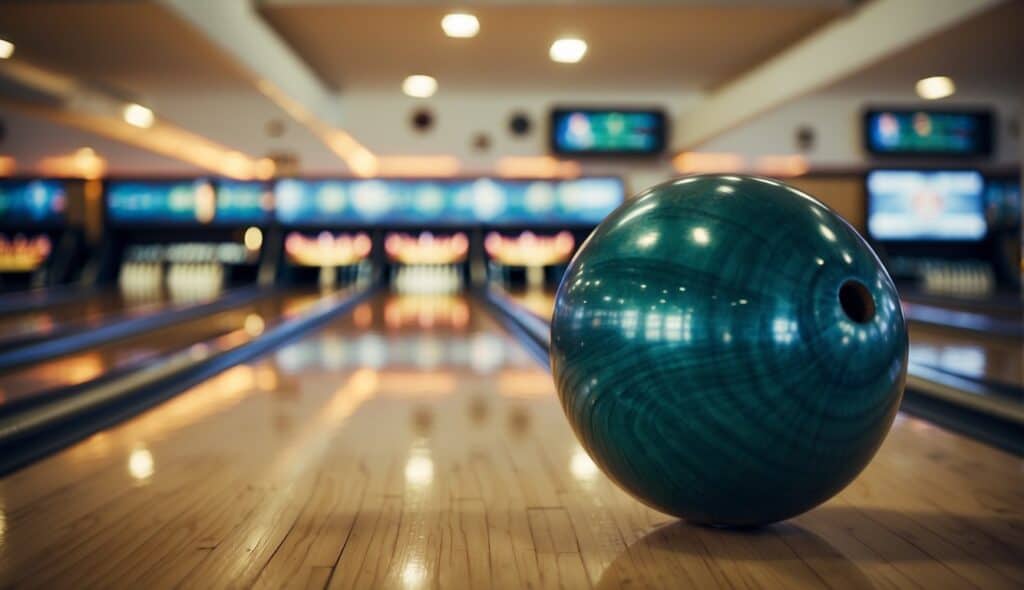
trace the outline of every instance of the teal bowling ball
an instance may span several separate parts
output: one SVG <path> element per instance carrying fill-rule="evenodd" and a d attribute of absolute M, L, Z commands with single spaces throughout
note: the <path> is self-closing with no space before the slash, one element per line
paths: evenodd
<path fill-rule="evenodd" d="M 810 195 L 775 180 L 735 175 L 702 175 L 673 180 L 646 190 L 614 211 L 597 227 L 572 260 L 557 292 L 551 328 L 551 367 L 563 408 L 580 442 L 605 473 L 636 498 L 661 511 L 701 524 L 742 527 L 768 524 L 803 513 L 838 493 L 865 468 L 883 441 L 898 409 L 906 376 L 908 340 L 897 291 L 873 250 L 848 223 Z"/>

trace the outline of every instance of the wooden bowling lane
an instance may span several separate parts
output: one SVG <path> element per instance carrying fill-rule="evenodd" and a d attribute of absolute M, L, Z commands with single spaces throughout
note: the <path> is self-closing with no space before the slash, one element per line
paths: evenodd
<path fill-rule="evenodd" d="M 732 531 L 690 526 L 642 506 L 609 482 L 583 453 L 568 427 L 548 376 L 476 306 L 462 298 L 379 298 L 356 309 L 353 313 L 255 363 L 237 366 L 160 406 L 0 480 L 0 587 L 202 587 L 433 588 L 807 587 L 1018 588 L 1024 585 L 1024 464 L 1021 459 L 901 415 L 873 464 L 839 497 L 792 521 L 755 531 Z"/>
<path fill-rule="evenodd" d="M 97 378 L 109 371 L 146 361 L 157 361 L 160 356 L 233 331 L 261 331 L 281 313 L 282 304 L 307 295 L 293 294 L 268 297 L 218 313 L 164 328 L 143 333 L 47 361 L 0 373 L 0 405 L 27 398 L 46 390 L 74 385 Z"/>
<path fill-rule="evenodd" d="M 1020 321 L 1024 306 L 1017 295 L 1008 293 L 998 293 L 989 297 L 969 298 L 950 296 L 934 295 L 910 292 L 911 293 L 901 293 L 901 297 L 905 303 L 932 307 L 953 312 L 964 312 L 981 315 L 989 318 L 1013 321 Z"/>
<path fill-rule="evenodd" d="M 1024 340 L 1017 338 L 993 337 L 911 322 L 908 326 L 911 343 L 910 360 L 960 377 L 1024 390 Z"/>

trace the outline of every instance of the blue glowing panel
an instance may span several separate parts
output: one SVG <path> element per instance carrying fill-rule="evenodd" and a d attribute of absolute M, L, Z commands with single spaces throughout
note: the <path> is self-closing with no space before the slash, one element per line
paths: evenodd
<path fill-rule="evenodd" d="M 221 180 L 216 183 L 216 209 L 214 222 L 218 224 L 237 225 L 261 225 L 269 222 L 272 218 L 272 202 L 273 198 L 269 186 L 262 182 L 248 182 Z"/>
<path fill-rule="evenodd" d="M 569 155 L 651 155 L 661 153 L 665 147 L 667 133 L 665 115 L 662 111 L 570 109 L 555 109 L 551 116 L 551 133 L 550 142 L 553 153 Z"/>
<path fill-rule="evenodd" d="M 115 224 L 202 224 L 211 222 L 215 213 L 215 197 L 212 185 L 206 180 L 181 180 L 177 181 L 112 181 L 106 184 L 106 198 L 108 219 Z"/>
<path fill-rule="evenodd" d="M 63 183 L 56 180 L 0 180 L 0 225 L 8 227 L 16 226 L 28 229 L 35 227 L 60 225 L 64 222 L 67 199 Z"/>
<path fill-rule="evenodd" d="M 590 178 L 558 181 L 548 180 L 514 180 L 481 178 L 462 180 L 319 180 L 313 181 L 289 179 L 279 181 L 275 188 L 276 216 L 281 223 L 289 225 L 356 226 L 380 225 L 442 226 L 489 225 L 594 225 L 625 200 L 624 187 L 618 178 Z"/>
<path fill-rule="evenodd" d="M 875 170 L 867 176 L 868 212 L 868 232 L 874 239 L 885 241 L 977 241 L 985 237 L 988 229 L 985 212 L 984 180 L 977 171 L 939 171 Z"/>

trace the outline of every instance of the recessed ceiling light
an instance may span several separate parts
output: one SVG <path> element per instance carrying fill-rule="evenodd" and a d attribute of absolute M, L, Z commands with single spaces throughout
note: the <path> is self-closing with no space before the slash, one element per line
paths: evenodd
<path fill-rule="evenodd" d="M 136 103 L 132 103 L 125 106 L 122 113 L 124 121 L 131 125 L 141 128 L 148 128 L 152 126 L 155 118 L 152 110 Z"/>
<path fill-rule="evenodd" d="M 403 92 L 410 97 L 419 98 L 427 98 L 433 95 L 437 91 L 438 85 L 436 79 L 430 76 L 424 75 L 410 75 L 403 81 L 402 88 Z"/>
<path fill-rule="evenodd" d="M 587 44 L 584 40 L 576 38 L 563 38 L 555 41 L 551 46 L 549 52 L 550 58 L 554 61 L 560 63 L 577 63 L 583 58 L 587 50 Z"/>
<path fill-rule="evenodd" d="M 0 59 L 8 59 L 13 55 L 15 47 L 13 43 L 4 39 L 0 39 Z"/>
<path fill-rule="evenodd" d="M 917 94 L 922 98 L 928 100 L 934 100 L 944 98 L 950 96 L 955 93 L 956 89 L 954 82 L 951 78 L 944 76 L 934 76 L 919 80 L 915 86 Z"/>
<path fill-rule="evenodd" d="M 479 30 L 479 21 L 474 15 L 466 13 L 450 13 L 443 17 L 441 24 L 443 30 L 447 36 L 455 38 L 470 38 L 476 36 Z"/>

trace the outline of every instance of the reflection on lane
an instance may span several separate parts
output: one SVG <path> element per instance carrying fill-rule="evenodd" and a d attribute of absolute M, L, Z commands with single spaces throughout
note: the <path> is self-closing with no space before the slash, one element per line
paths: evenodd
<path fill-rule="evenodd" d="M 347 337 L 340 334 L 324 333 L 313 338 L 288 345 L 277 352 L 275 358 L 282 371 L 287 374 L 299 374 L 310 369 L 340 370 L 363 366 L 379 369 L 386 366 L 395 371 L 406 369 L 426 371 L 447 368 L 471 369 L 479 374 L 487 374 L 505 363 L 520 367 L 533 366 L 534 361 L 519 347 L 511 347 L 503 337 L 492 332 L 478 332 L 456 339 L 436 334 L 392 334 L 385 331 L 369 330 L 355 337 Z"/>
<path fill-rule="evenodd" d="M 156 308 L 162 300 L 158 298 L 146 301 L 130 301 L 114 290 L 101 292 L 83 292 L 82 296 L 50 307 L 0 315 L 0 346 L 32 335 L 51 332 L 68 324 L 90 324 L 108 316 L 132 309 L 143 309 L 150 306 Z"/>
<path fill-rule="evenodd" d="M 991 337 L 918 324 L 912 323 L 908 324 L 911 341 L 910 361 L 957 376 L 977 381 L 1024 388 L 1024 340 L 1007 338 Z"/>
<path fill-rule="evenodd" d="M 214 345 L 236 346 L 244 341 L 258 337 L 268 325 L 293 316 L 319 300 L 316 294 L 299 293 L 290 295 L 266 297 L 252 303 L 169 327 L 143 333 L 76 353 L 0 374 L 0 404 L 27 398 L 44 391 L 81 384 L 113 371 L 137 366 L 191 346 L 204 346 L 215 339 Z"/>
<path fill-rule="evenodd" d="M 221 297 L 229 297 L 234 293 L 246 289 L 241 287 L 231 291 L 201 289 L 196 291 L 186 290 L 164 289 L 158 286 L 154 289 L 138 292 L 124 287 L 99 291 L 83 289 L 79 296 L 46 308 L 0 314 L 0 348 L 24 345 L 26 340 L 50 336 L 66 329 L 80 330 L 98 327 L 108 322 L 158 313 L 168 309 L 213 302 Z"/>
<path fill-rule="evenodd" d="M 550 320 L 553 313 L 555 294 L 554 292 L 545 290 L 521 290 L 517 291 L 504 291 L 501 293 L 512 301 L 542 318 Z"/>
<path fill-rule="evenodd" d="M 493 326 L 478 321 L 470 322 L 470 305 L 464 297 L 450 295 L 391 295 L 358 305 L 350 320 L 358 335 L 343 331 L 329 330 L 281 348 L 274 356 L 283 373 L 298 374 L 312 368 L 335 370 L 364 366 L 379 369 L 387 366 L 394 377 L 402 376 L 402 370 L 427 371 L 438 369 L 470 369 L 479 374 L 489 374 L 504 365 L 518 367 L 534 367 L 533 361 L 521 347 L 511 344 L 505 336 L 494 331 Z"/>

